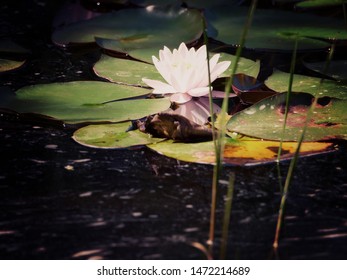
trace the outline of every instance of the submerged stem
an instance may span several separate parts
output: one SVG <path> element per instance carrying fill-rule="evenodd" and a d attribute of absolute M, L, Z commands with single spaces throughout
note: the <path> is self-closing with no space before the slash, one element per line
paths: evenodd
<path fill-rule="evenodd" d="M 223 226 L 222 231 L 221 250 L 220 255 L 220 259 L 225 259 L 227 250 L 228 238 L 229 228 L 231 213 L 233 196 L 234 188 L 235 177 L 235 173 L 231 173 L 229 180 L 228 188 L 225 205 L 224 211 Z"/>

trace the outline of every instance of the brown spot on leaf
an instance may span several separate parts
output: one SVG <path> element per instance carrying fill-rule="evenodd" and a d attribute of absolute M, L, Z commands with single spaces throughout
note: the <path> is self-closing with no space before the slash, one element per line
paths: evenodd
<path fill-rule="evenodd" d="M 276 156 L 278 155 L 279 147 L 277 146 L 269 146 L 271 147 L 267 147 L 267 149 L 273 152 L 273 154 L 274 152 Z M 281 151 L 281 155 L 289 154 L 291 152 L 288 150 L 282 149 Z"/>

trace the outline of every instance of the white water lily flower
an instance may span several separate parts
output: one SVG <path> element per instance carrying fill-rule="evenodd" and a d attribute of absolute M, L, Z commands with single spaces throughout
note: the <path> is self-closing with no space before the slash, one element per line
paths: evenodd
<path fill-rule="evenodd" d="M 157 80 L 153 80 L 144 78 L 141 80 L 154 89 L 153 90 L 153 94 L 163 94 L 172 93 L 170 100 L 180 104 L 186 103 L 194 97 L 199 97 L 207 95 L 209 92 L 209 85 L 207 59 L 206 46 L 204 45 L 197 50 L 193 48 L 188 49 L 184 43 L 181 43 L 178 49 L 175 49 L 171 52 L 166 46 L 164 49 L 159 51 L 159 60 L 154 56 L 152 56 L 153 63 L 166 82 L 162 82 Z M 216 53 L 209 61 L 211 82 L 217 78 L 229 67 L 231 62 L 229 61 L 218 62 L 220 55 Z"/>

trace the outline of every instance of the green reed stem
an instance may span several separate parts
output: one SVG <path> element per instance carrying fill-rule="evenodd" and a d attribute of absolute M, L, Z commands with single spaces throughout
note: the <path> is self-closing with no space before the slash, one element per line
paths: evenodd
<path fill-rule="evenodd" d="M 277 169 L 278 179 L 280 187 L 280 191 L 282 192 L 283 191 L 282 178 L 280 170 L 280 162 L 283 144 L 283 139 L 284 139 L 287 120 L 288 116 L 289 106 L 290 96 L 292 92 L 292 88 L 294 73 L 296 62 L 297 55 L 298 41 L 298 36 L 296 35 L 291 61 L 290 70 L 290 75 L 287 93 L 286 95 L 285 108 L 283 124 L 280 143 L 279 146 L 277 158 Z"/>
<path fill-rule="evenodd" d="M 211 118 L 212 130 L 215 131 L 215 117 L 213 109 L 213 100 L 211 82 L 211 78 L 210 71 L 211 73 L 210 64 L 210 59 L 208 42 L 207 29 L 207 25 L 206 20 L 203 16 L 202 18 L 203 32 L 204 43 L 206 47 L 206 53 L 207 65 L 208 75 L 209 95 L 209 107 Z M 216 145 L 215 141 L 216 139 L 215 133 L 213 133 L 213 140 L 216 150 Z"/>
<path fill-rule="evenodd" d="M 289 187 L 291 183 L 296 165 L 298 160 L 300 151 L 301 145 L 304 139 L 308 125 L 311 121 L 314 110 L 317 104 L 318 98 L 314 97 L 313 101 L 308 111 L 304 125 L 303 130 L 298 140 L 298 144 L 295 151 L 293 159 L 291 160 L 286 179 L 282 196 L 280 205 L 278 218 L 276 227 L 275 238 L 273 244 L 273 248 L 277 251 L 280 233 L 282 226 L 285 208 L 287 196 L 288 196 Z M 335 44 L 333 44 L 329 52 L 328 56 L 323 73 L 324 75 L 327 71 L 334 52 L 335 48 Z M 320 90 L 321 85 L 325 78 L 321 78 L 317 91 L 318 93 Z"/>
<path fill-rule="evenodd" d="M 217 199 L 217 191 L 218 183 L 220 175 L 220 168 L 218 164 L 214 166 L 212 183 L 211 204 L 210 221 L 209 238 L 207 242 L 208 248 L 208 255 L 212 256 L 212 252 L 214 237 L 215 222 L 215 218 Z M 219 157 L 219 151 L 217 147 L 217 141 L 215 133 L 215 118 L 213 108 L 213 100 L 212 93 L 210 69 L 209 56 L 208 40 L 207 31 L 207 26 L 205 18 L 203 18 L 203 29 L 204 43 L 206 46 L 206 54 L 208 74 L 209 90 L 209 106 L 210 110 L 211 120 L 213 135 L 213 139 L 214 147 L 216 158 Z"/>
<path fill-rule="evenodd" d="M 292 87 L 293 83 L 294 73 L 296 62 L 298 43 L 298 36 L 296 36 L 291 61 L 290 70 L 290 74 L 288 88 L 286 96 L 284 118 L 281 136 L 281 141 L 280 141 L 278 153 L 277 157 L 277 161 L 278 165 L 281 157 L 281 156 L 283 141 L 285 134 L 286 125 L 288 116 L 289 106 L 290 96 L 292 92 Z"/>
<path fill-rule="evenodd" d="M 222 170 L 222 165 L 224 149 L 226 128 L 224 125 L 226 122 L 226 115 L 228 111 L 228 101 L 232 83 L 233 77 L 236 71 L 243 47 L 249 30 L 251 26 L 251 24 L 257 3 L 257 0 L 252 0 L 251 6 L 248 15 L 247 21 L 244 28 L 240 41 L 239 47 L 237 49 L 235 61 L 233 66 L 232 71 L 225 88 L 225 96 L 223 100 L 222 108 L 220 116 L 221 116 L 221 129 L 218 130 L 216 140 L 214 137 L 215 153 L 216 160 L 214 168 L 212 188 L 211 207 L 210 223 L 209 238 L 207 243 L 209 251 L 212 254 L 215 235 L 215 218 L 217 194 L 217 190 L 219 178 Z M 204 33 L 205 44 L 207 40 L 206 31 L 204 28 Z M 211 87 L 210 89 L 210 101 L 212 99 Z M 211 115 L 213 115 L 213 110 L 211 110 Z M 207 25 L 204 22 L 204 27 Z M 214 105 L 210 105 L 211 108 Z M 210 77 L 210 71 L 209 74 Z"/>
<path fill-rule="evenodd" d="M 224 212 L 223 224 L 222 233 L 221 248 L 220 255 L 220 259 L 225 259 L 226 257 L 227 248 L 228 240 L 229 228 L 231 213 L 233 196 L 234 188 L 235 177 L 235 173 L 231 173 L 229 180 L 228 188 L 227 192 L 225 205 Z"/>

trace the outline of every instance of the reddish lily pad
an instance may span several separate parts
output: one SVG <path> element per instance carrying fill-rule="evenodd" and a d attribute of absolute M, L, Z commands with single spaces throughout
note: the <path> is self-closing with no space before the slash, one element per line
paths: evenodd
<path fill-rule="evenodd" d="M 293 93 L 291 96 L 288 117 L 284 135 L 282 132 L 284 118 L 286 94 L 281 94 L 265 99 L 242 111 L 234 115 L 229 121 L 227 125 L 227 129 L 232 132 L 236 132 L 245 135 L 262 139 L 273 140 L 296 141 L 299 139 L 306 121 L 309 105 L 310 107 L 314 96 L 306 93 Z M 338 99 L 336 98 L 325 97 L 319 99 L 311 120 L 309 121 L 305 136 L 305 141 L 312 141 L 336 139 L 347 139 L 347 120 L 345 110 L 347 104 L 347 100 Z"/>

